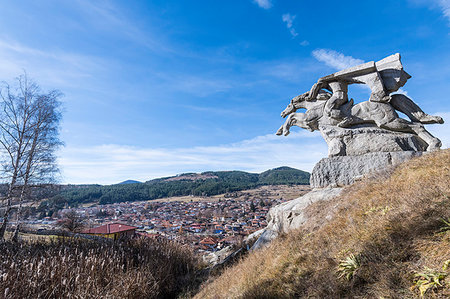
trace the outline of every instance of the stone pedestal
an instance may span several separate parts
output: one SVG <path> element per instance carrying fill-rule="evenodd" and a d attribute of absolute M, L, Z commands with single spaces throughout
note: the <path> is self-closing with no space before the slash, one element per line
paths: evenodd
<path fill-rule="evenodd" d="M 329 186 L 334 187 L 349 185 L 353 183 L 358 178 L 371 172 L 382 171 L 390 167 L 401 163 L 414 157 L 420 156 L 423 152 L 409 151 L 397 152 L 379 152 L 371 153 L 355 156 L 340 156 L 325 158 L 321 159 L 315 166 L 310 177 L 310 184 L 312 188 L 321 188 Z"/>
<path fill-rule="evenodd" d="M 333 126 L 322 126 L 320 129 L 322 135 L 328 145 L 329 151 L 329 157 L 336 156 L 350 156 L 361 155 L 369 153 L 378 152 L 420 151 L 426 151 L 428 145 L 420 138 L 417 135 L 399 132 L 395 132 L 379 128 L 373 125 L 363 125 L 359 126 L 355 126 L 350 129 Z"/>

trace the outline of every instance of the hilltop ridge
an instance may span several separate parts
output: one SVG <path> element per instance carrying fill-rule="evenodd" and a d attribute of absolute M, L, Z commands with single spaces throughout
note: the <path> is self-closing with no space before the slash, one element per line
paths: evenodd
<path fill-rule="evenodd" d="M 268 185 L 308 185 L 310 176 L 308 172 L 284 166 L 266 171 L 260 174 L 241 171 L 211 171 L 199 173 L 186 173 L 175 176 L 159 178 L 147 181 L 144 183 L 127 183 L 128 181 L 118 184 L 102 186 L 100 185 L 70 185 L 60 189 L 62 190 L 47 200 L 41 203 L 40 208 L 48 210 L 55 209 L 60 209 L 66 206 L 72 207 L 82 204 L 89 203 L 110 204 L 108 203 L 139 201 L 158 199 L 167 197 L 195 195 L 196 196 L 209 196 L 255 188 L 259 186 Z"/>
<path fill-rule="evenodd" d="M 124 184 L 131 184 L 142 183 L 142 182 L 134 180 L 126 180 L 124 181 L 123 181 L 117 184 L 117 185 Z"/>

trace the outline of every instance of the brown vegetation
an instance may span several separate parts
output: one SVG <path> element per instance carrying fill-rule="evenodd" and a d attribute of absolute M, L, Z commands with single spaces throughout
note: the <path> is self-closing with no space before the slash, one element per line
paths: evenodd
<path fill-rule="evenodd" d="M 442 298 L 450 298 L 450 275 L 449 271 L 450 249 L 450 230 L 446 228 L 450 213 L 450 149 L 425 155 L 402 165 L 389 173 L 356 183 L 345 191 L 343 196 L 327 202 L 317 202 L 308 208 L 308 215 L 314 215 L 304 227 L 278 239 L 265 249 L 250 254 L 235 266 L 225 270 L 223 274 L 203 287 L 197 298 L 387 298 L 414 298 L 420 296 Z"/>
<path fill-rule="evenodd" d="M 140 239 L 115 242 L 107 240 L 99 240 L 65 239 L 54 242 L 35 241 L 31 243 L 19 243 L 5 242 L 0 244 L 0 297 L 11 298 L 173 298 L 194 284 L 195 274 L 198 269 L 198 263 L 191 250 L 166 240 Z"/>
<path fill-rule="evenodd" d="M 180 175 L 168 178 L 164 180 L 168 182 L 173 181 L 187 180 L 194 181 L 200 180 L 215 179 L 219 177 L 213 174 L 209 174 L 191 173 L 193 174 L 188 174 Z"/>

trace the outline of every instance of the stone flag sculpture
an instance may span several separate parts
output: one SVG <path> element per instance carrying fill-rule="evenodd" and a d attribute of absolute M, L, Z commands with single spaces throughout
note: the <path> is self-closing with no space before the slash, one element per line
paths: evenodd
<path fill-rule="evenodd" d="M 444 123 L 441 117 L 428 115 L 408 97 L 402 94 L 392 94 L 405 84 L 411 76 L 404 70 L 400 60 L 400 54 L 397 53 L 377 62 L 370 62 L 346 69 L 321 78 L 314 84 L 310 91 L 293 98 L 281 115 L 287 118 L 276 134 L 288 136 L 291 126 L 297 126 L 312 131 L 319 130 L 328 145 L 328 152 L 329 158 L 323 159 L 315 166 L 311 178 L 311 186 L 316 187 L 322 187 L 330 185 L 344 185 L 352 183 L 356 177 L 374 170 L 379 170 L 425 152 L 440 149 L 441 141 L 426 130 L 423 124 Z M 371 88 L 371 94 L 369 100 L 356 104 L 348 96 L 348 88 L 349 84 L 366 84 Z M 410 120 L 400 118 L 396 111 L 404 113 Z M 304 113 L 295 112 L 301 108 L 306 109 Z"/>

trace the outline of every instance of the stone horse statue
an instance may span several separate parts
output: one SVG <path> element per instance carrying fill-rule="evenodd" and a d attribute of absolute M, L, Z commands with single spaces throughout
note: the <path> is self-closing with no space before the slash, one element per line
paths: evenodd
<path fill-rule="evenodd" d="M 425 113 L 409 98 L 402 94 L 388 94 L 393 90 L 397 89 L 404 84 L 410 76 L 398 66 L 400 56 L 395 54 L 379 62 L 381 71 L 376 70 L 376 64 L 372 63 L 367 71 L 367 64 L 355 67 L 320 79 L 310 91 L 295 97 L 281 114 L 283 118 L 287 117 L 285 122 L 275 134 L 288 136 L 291 126 L 297 126 L 312 131 L 319 130 L 329 146 L 329 156 L 335 156 L 353 154 L 359 154 L 376 151 L 431 151 L 439 149 L 442 141 L 432 135 L 425 129 L 424 124 L 443 123 L 443 119 L 438 116 L 432 116 Z M 372 94 L 369 100 L 354 105 L 353 99 L 347 100 L 347 84 L 367 82 L 371 83 Z M 393 71 L 386 68 L 386 64 L 390 67 L 395 62 L 396 70 L 400 70 L 398 74 L 399 79 L 396 86 L 387 88 L 383 86 L 383 79 L 392 79 Z M 400 118 L 396 110 L 401 112 L 408 116 L 410 121 Z M 299 109 L 306 109 L 305 112 L 295 113 Z M 328 79 L 328 83 L 324 89 L 324 84 Z"/>

